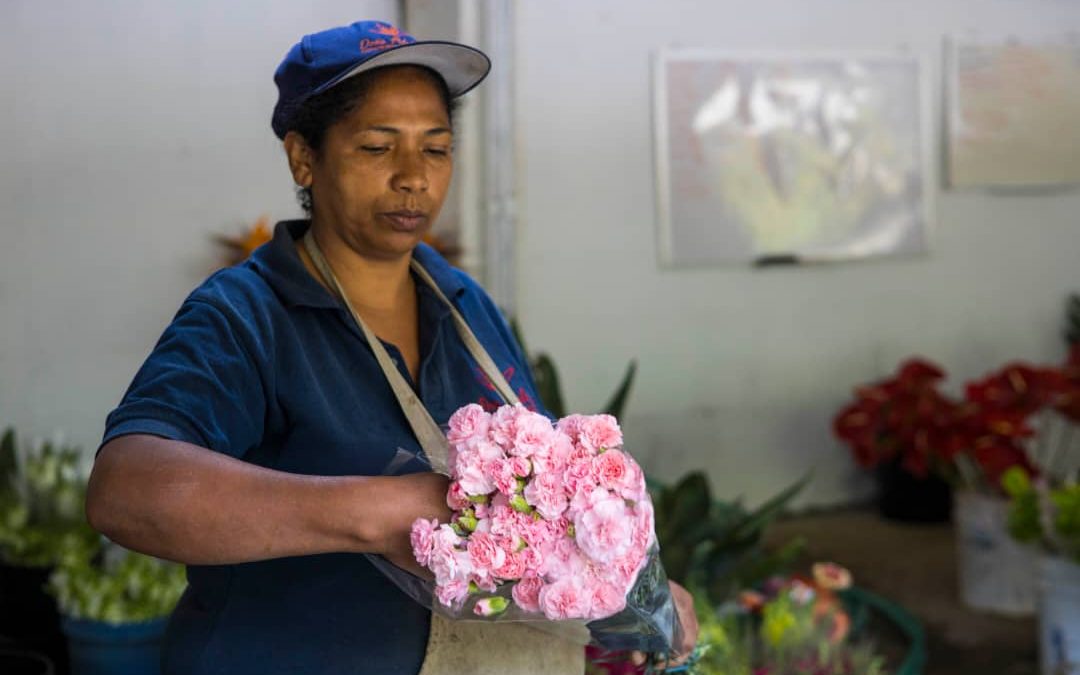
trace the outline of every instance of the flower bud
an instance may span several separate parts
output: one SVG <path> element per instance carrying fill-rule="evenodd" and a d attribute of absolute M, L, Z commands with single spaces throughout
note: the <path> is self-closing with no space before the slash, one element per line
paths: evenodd
<path fill-rule="evenodd" d="M 515 511 L 526 514 L 530 514 L 533 510 L 532 508 L 521 494 L 516 494 L 510 499 L 509 504 Z"/>
<path fill-rule="evenodd" d="M 491 617 L 502 613 L 508 608 L 509 604 L 506 598 L 495 596 L 489 598 L 485 598 L 477 601 L 473 609 L 474 613 L 483 617 Z"/>

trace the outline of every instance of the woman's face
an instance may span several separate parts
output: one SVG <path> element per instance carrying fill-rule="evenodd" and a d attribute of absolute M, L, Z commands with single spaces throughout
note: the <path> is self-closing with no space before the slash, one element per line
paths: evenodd
<path fill-rule="evenodd" d="M 330 231 L 360 255 L 375 259 L 395 259 L 410 253 L 428 231 L 441 210 L 452 175 L 452 134 L 446 106 L 431 74 L 417 67 L 392 67 L 376 73 L 359 106 L 327 131 L 320 152 L 308 152 L 309 162 L 306 170 L 313 197 L 313 224 Z M 302 185 L 304 176 L 298 176 L 294 165 L 294 175 Z"/>

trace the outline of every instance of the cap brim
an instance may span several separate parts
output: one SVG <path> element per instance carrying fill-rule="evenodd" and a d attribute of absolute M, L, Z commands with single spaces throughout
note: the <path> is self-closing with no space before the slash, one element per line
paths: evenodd
<path fill-rule="evenodd" d="M 345 71 L 313 92 L 313 94 L 321 93 L 352 77 L 377 68 L 395 65 L 415 65 L 429 68 L 439 74 L 445 82 L 451 97 L 461 96 L 479 84 L 487 75 L 491 67 L 490 59 L 480 50 L 458 43 L 439 41 L 422 41 L 390 48 Z"/>

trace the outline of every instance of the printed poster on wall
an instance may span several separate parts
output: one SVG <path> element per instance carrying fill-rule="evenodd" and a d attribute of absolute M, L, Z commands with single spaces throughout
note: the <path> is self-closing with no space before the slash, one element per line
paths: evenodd
<path fill-rule="evenodd" d="M 660 259 L 665 266 L 693 266 L 732 263 L 818 262 L 924 252 L 926 245 L 927 222 L 923 99 L 918 59 L 895 55 L 862 55 L 747 57 L 702 50 L 667 50 L 656 59 L 654 105 Z"/>
<path fill-rule="evenodd" d="M 955 37 L 948 42 L 947 75 L 949 102 L 949 184 L 954 187 L 1002 187 L 1013 188 L 1080 184 L 1080 34 L 1054 37 L 997 39 L 972 36 Z"/>

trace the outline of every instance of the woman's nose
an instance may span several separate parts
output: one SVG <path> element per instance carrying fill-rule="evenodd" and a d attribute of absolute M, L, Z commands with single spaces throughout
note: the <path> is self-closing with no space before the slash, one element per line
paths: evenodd
<path fill-rule="evenodd" d="M 421 158 L 413 157 L 411 153 L 404 153 L 399 161 L 394 178 L 393 189 L 411 193 L 427 191 L 428 186 L 426 168 Z"/>

